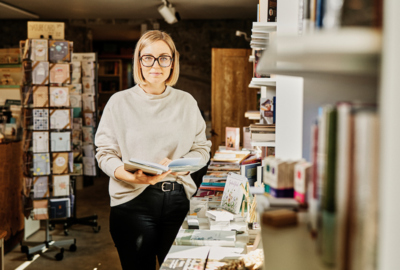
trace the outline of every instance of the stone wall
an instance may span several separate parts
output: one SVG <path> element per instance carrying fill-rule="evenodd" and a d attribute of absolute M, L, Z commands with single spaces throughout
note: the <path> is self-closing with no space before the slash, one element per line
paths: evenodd
<path fill-rule="evenodd" d="M 160 23 L 160 29 L 170 34 L 173 39 L 180 54 L 180 77 L 175 87 L 191 93 L 198 102 L 200 109 L 204 112 L 211 112 L 211 52 L 212 48 L 250 48 L 249 42 L 242 37 L 236 37 L 236 30 L 243 31 L 250 35 L 253 20 L 185 20 L 172 25 L 164 23 Z"/>

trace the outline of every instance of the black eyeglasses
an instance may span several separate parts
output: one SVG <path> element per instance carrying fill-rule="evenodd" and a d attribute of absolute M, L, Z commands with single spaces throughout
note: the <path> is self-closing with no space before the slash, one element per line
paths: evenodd
<path fill-rule="evenodd" d="M 147 67 L 151 67 L 154 65 L 155 61 L 157 61 L 160 67 L 168 67 L 172 64 L 173 60 L 171 56 L 165 55 L 160 56 L 157 58 L 151 55 L 144 55 L 140 57 L 140 60 L 143 66 Z"/>

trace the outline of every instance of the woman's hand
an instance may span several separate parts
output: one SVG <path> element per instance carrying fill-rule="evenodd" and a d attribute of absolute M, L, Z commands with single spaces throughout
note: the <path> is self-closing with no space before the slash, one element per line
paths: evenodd
<path fill-rule="evenodd" d="M 124 169 L 124 166 L 119 166 L 115 171 L 114 175 L 117 179 L 122 180 L 129 183 L 136 184 L 148 184 L 153 185 L 162 180 L 169 174 L 171 173 L 171 170 L 168 171 L 162 174 L 153 176 L 147 175 L 141 170 L 139 170 L 134 173 L 129 172 Z"/>

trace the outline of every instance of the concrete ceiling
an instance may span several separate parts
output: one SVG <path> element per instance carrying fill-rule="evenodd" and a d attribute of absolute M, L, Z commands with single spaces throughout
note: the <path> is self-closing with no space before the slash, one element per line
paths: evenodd
<path fill-rule="evenodd" d="M 39 20 L 60 19 L 129 19 L 133 20 L 162 19 L 161 15 L 157 12 L 157 7 L 162 4 L 161 0 L 56 0 L 0 0 L 0 19 L 36 19 L 28 14 L 31 13 L 36 14 Z M 170 0 L 182 19 L 252 19 L 256 16 L 258 0 Z M 10 8 L 5 5 L 10 4 L 17 9 Z M 27 12 L 19 12 L 18 9 L 21 9 Z"/>

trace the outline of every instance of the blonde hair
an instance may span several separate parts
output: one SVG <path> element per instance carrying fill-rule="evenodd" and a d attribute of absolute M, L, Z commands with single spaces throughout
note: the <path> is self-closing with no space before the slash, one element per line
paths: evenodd
<path fill-rule="evenodd" d="M 171 68 L 171 73 L 167 80 L 165 81 L 166 85 L 171 86 L 175 85 L 178 80 L 179 74 L 179 54 L 171 37 L 167 33 L 157 30 L 151 30 L 153 31 L 146 32 L 139 40 L 136 45 L 134 53 L 133 66 L 134 64 L 133 73 L 134 79 L 137 85 L 138 84 L 146 85 L 146 81 L 142 74 L 140 67 L 140 53 L 143 48 L 157 41 L 164 41 L 169 47 L 171 51 L 173 60 Z"/>

